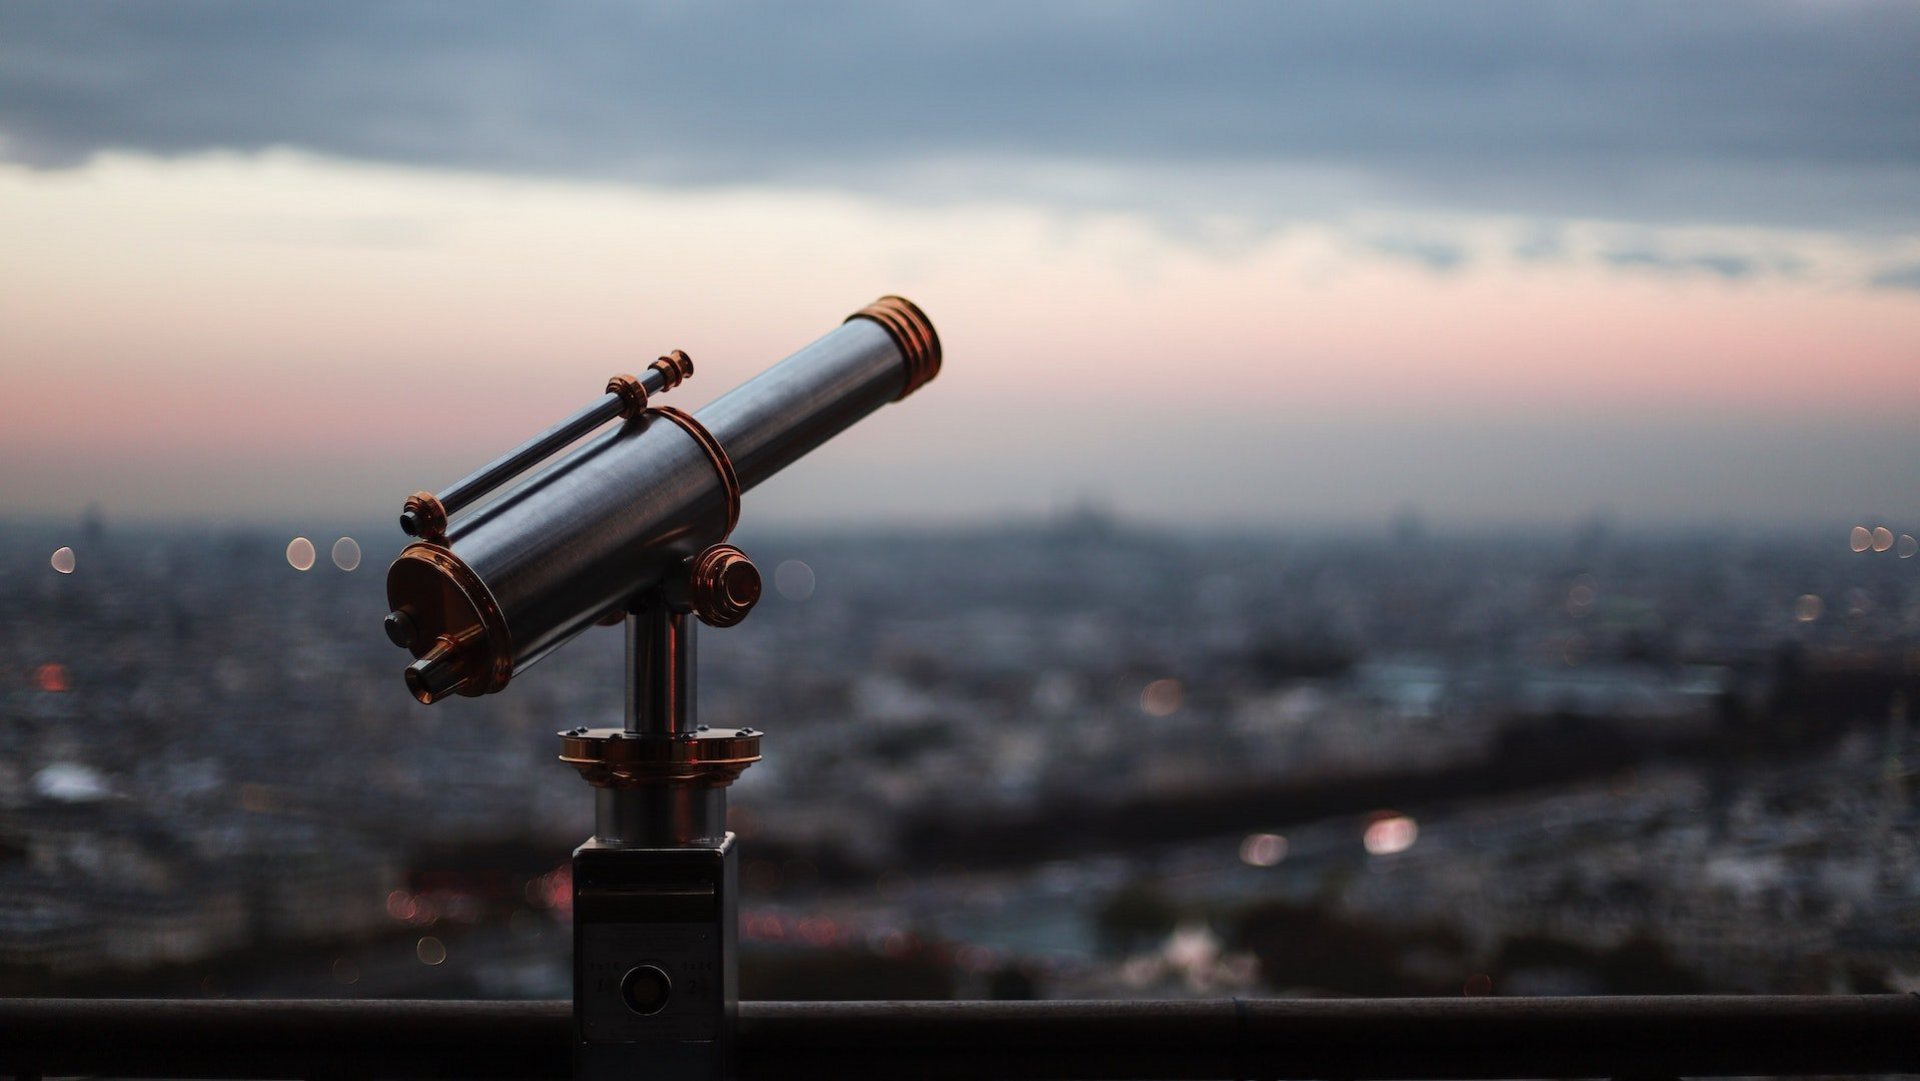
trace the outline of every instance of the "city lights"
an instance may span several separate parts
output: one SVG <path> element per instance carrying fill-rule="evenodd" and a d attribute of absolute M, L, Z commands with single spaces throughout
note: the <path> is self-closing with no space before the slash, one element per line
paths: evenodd
<path fill-rule="evenodd" d="M 433 936 L 426 936 L 419 939 L 416 945 L 416 956 L 421 963 L 430 966 L 436 966 L 444 962 L 447 957 L 447 950 L 441 940 Z"/>
<path fill-rule="evenodd" d="M 316 563 L 316 549 L 310 540 L 302 536 L 293 539 L 286 548 L 286 560 L 295 570 L 304 572 L 310 570 Z"/>
<path fill-rule="evenodd" d="M 1753 828 L 1793 827 L 1728 839 L 1690 832 L 1705 795 L 1697 772 L 1708 759 L 1641 764 L 1636 774 L 1559 760 L 1581 774 L 1567 783 L 1524 796 L 1499 788 L 1464 788 L 1460 812 L 1416 822 L 1412 795 L 1381 794 L 1375 814 L 1292 820 L 1249 805 L 1230 812 L 1238 793 L 1333 776 L 1363 784 L 1410 774 L 1485 786 L 1471 776 L 1504 729 L 1485 719 L 1572 701 L 1593 720 L 1629 731 L 1709 732 L 1712 687 L 1739 688 L 1691 668 L 1677 673 L 1622 663 L 1614 624 L 1650 606 L 1669 613 L 1675 633 L 1696 636 L 1715 625 L 1704 599 L 1723 586 L 1723 555 L 1618 537 L 1591 577 L 1552 554 L 1515 574 L 1512 551 L 1482 551 L 1430 540 L 1446 557 L 1422 572 L 1436 606 L 1425 614 L 1393 609 L 1369 561 L 1334 543 L 1293 549 L 1331 595 L 1351 605 L 1358 642 L 1381 641 L 1382 627 L 1437 650 L 1462 628 L 1477 636 L 1512 622 L 1538 648 L 1516 662 L 1500 643 L 1442 665 L 1383 660 L 1379 654 L 1327 671 L 1330 662 L 1293 644 L 1294 654 L 1237 653 L 1255 624 L 1236 624 L 1224 642 L 1139 636 L 1128 599 L 1094 598 L 1050 631 L 1047 586 L 1058 571 L 1030 537 L 978 543 L 944 592 L 928 596 L 909 572 L 925 554 L 910 550 L 873 556 L 872 576 L 848 584 L 893 611 L 950 608 L 963 618 L 890 629 L 882 647 L 911 660 L 894 667 L 819 631 L 828 610 L 775 602 L 761 632 L 779 642 L 777 669 L 756 696 L 740 695 L 730 717 L 762 716 L 778 708 L 780 686 L 801 675 L 851 687 L 877 669 L 894 688 L 863 708 L 900 742 L 860 766 L 859 789 L 840 798 L 813 785 L 753 793 L 727 820 L 757 844 L 741 865 L 742 939 L 823 956 L 851 949 L 869 961 L 943 969 L 970 995 L 1007 969 L 1031 973 L 1042 994 L 1132 984 L 1153 995 L 1196 979 L 1233 987 L 1224 953 L 1213 964 L 1181 969 L 1164 955 L 1165 933 L 1125 955 L 1079 957 L 1073 975 L 1047 971 L 1024 943 L 1058 935 L 1044 949 L 1081 950 L 1092 915 L 1063 915 L 1032 938 L 1001 938 L 986 928 L 1053 920 L 1062 899 L 1085 896 L 1089 911 L 1149 874 L 1124 859 L 1065 860 L 1023 838 L 1043 833 L 1045 800 L 1057 791 L 1105 825 L 1098 788 L 1111 777 L 1145 795 L 1247 817 L 1219 831 L 1171 841 L 1180 870 L 1177 901 L 1207 909 L 1208 919 L 1247 897 L 1330 882 L 1327 905 L 1350 906 L 1355 919 L 1417 919 L 1454 927 L 1464 912 L 1501 931 L 1526 926 L 1568 862 L 1581 874 L 1624 876 L 1639 891 L 1605 901 L 1606 919 L 1643 921 L 1668 946 L 1686 946 L 1689 923 L 1663 923 L 1658 913 L 1708 905 L 1716 875 L 1731 874 L 1728 852 L 1757 844 L 1764 852 L 1821 828 L 1841 835 L 1875 828 L 1878 799 L 1854 806 L 1833 793 L 1874 790 L 1883 764 L 1796 748 L 1790 773 L 1764 764 L 1735 783 L 1758 800 L 1798 794 Z M 516 959 L 541 994 L 564 964 L 571 885 L 567 865 L 536 865 L 472 892 L 466 885 L 407 875 L 395 845 L 438 828 L 515 829 L 522 792 L 540 781 L 505 777 L 467 803 L 460 823 L 435 826 L 409 816 L 422 780 L 471 772 L 444 769 L 430 738 L 405 725 L 380 726 L 381 767 L 354 761 L 356 777 L 303 860 L 338 860 L 361 900 L 342 921 L 353 938 L 311 942 L 303 992 L 373 996 L 462 984 L 453 935 Z M 1884 515 L 1892 545 L 1876 555 L 1871 524 L 1864 551 L 1782 542 L 1740 571 L 1752 629 L 1730 635 L 1728 649 L 1755 642 L 1790 642 L 1823 679 L 1850 678 L 1867 649 L 1909 641 L 1914 522 Z M 155 559 L 98 557 L 88 541 L 88 581 L 141 597 L 176 582 L 190 621 L 143 678 L 200 691 L 251 697 L 273 670 L 244 656 L 188 664 L 190 648 L 224 626 L 213 616 L 246 596 L 267 606 L 303 605 L 344 640 L 365 630 L 346 615 L 362 591 L 277 573 L 274 535 L 231 550 L 252 561 L 247 574 L 229 585 L 199 535 L 141 541 L 131 527 L 101 548 Z M 26 712 L 54 719 L 109 708 L 104 674 L 82 647 L 123 632 L 73 601 L 78 580 L 47 581 L 44 545 L 29 550 L 17 572 L 66 588 L 22 589 L 70 615 L 72 640 L 18 638 L 12 689 Z M 939 872 L 892 866 L 913 825 L 978 796 L 957 760 L 1019 764 L 1062 760 L 1070 751 L 1103 755 L 1097 778 L 1063 780 L 1039 768 L 1012 777 L 997 794 L 1005 823 L 952 827 L 958 843 L 993 844 L 1036 861 L 976 878 L 957 860 Z M 192 800 L 233 793 L 231 820 L 222 829 L 271 837 L 297 787 L 259 778 L 245 760 L 209 761 L 205 751 L 156 742 L 160 781 Z M 886 870 L 871 884 L 826 874 L 830 850 L 805 858 L 758 844 L 789 844 L 806 823 L 791 808 L 825 803 L 836 817 L 881 799 L 900 809 L 861 838 Z M 1767 921 L 1742 926 L 1739 952 L 1702 946 L 1689 963 L 1710 966 L 1702 979 L 1747 979 L 1755 956 L 1825 948 L 1858 922 L 1837 916 L 1795 920 L 1796 939 Z M 30 777 L 32 798 L 58 803 L 110 800 L 139 781 L 50 743 L 42 761 L 67 764 Z M 1491 957 L 1450 956 L 1423 990 L 1529 994 L 1529 985 L 1490 967 Z M 1145 579 L 1170 560 L 1208 568 L 1211 550 L 1200 544 L 1102 555 L 1129 579 Z M 1019 678 L 1006 678 L 991 635 L 1008 633 L 1007 610 L 1031 623 L 1042 654 Z M 1610 842 L 1652 834 L 1684 854 L 1658 867 L 1620 856 Z M 1877 867 L 1886 850 L 1834 850 L 1820 867 Z M 1028 725 L 1051 684 L 1073 692 L 1044 707 L 1072 724 Z M 353 716 L 351 685 L 311 690 L 342 716 Z M 320 538 L 312 572 L 341 566 L 339 536 Z M 367 806 L 402 825 L 378 834 L 350 824 Z M 797 777 L 825 769 L 817 748 L 789 751 Z M 177 879 L 215 899 L 224 880 L 193 869 Z M 214 721 L 243 734 L 257 719 L 245 703 Z M 209 901 L 207 943 L 224 942 L 226 910 Z M 1007 574 L 1007 592 L 979 596 L 971 583 Z M 556 690 L 555 707 L 571 713 L 590 697 Z M 1827 878 L 1794 887 L 1806 900 L 1825 897 Z M 1507 665 L 1518 687 L 1485 678 L 1491 664 Z M 1878 741 L 1885 709 L 1856 725 Z M 159 836 L 174 828 L 160 812 L 142 821 Z M 974 711 L 985 720 L 950 728 L 944 717 Z M 1459 698 L 1460 705 L 1429 704 L 1434 687 Z M 1901 898 L 1866 905 L 1878 920 Z M 1265 564 L 1290 549 L 1250 549 Z M 1487 584 L 1508 573 L 1512 583 L 1497 596 Z"/>
<path fill-rule="evenodd" d="M 1891 551 L 1900 559 L 1910 559 L 1920 552 L 1920 542 L 1913 534 L 1903 533 L 1896 535 L 1890 527 L 1883 525 L 1869 529 L 1864 526 L 1855 526 L 1850 533 L 1850 549 L 1857 553 L 1885 553 Z"/>
<path fill-rule="evenodd" d="M 1570 614 L 1577 616 L 1585 615 L 1593 606 L 1597 591 L 1590 580 L 1583 580 L 1575 583 L 1569 590 L 1567 601 L 1567 607 Z"/>
<path fill-rule="evenodd" d="M 35 668 L 33 677 L 36 687 L 43 692 L 60 693 L 70 690 L 71 685 L 67 669 L 63 665 L 55 663 L 46 663 Z"/>
<path fill-rule="evenodd" d="M 354 571 L 361 563 L 362 554 L 359 544 L 351 537 L 341 537 L 332 546 L 330 554 L 332 561 L 338 569 L 348 572 Z"/>
<path fill-rule="evenodd" d="M 1255 833 L 1247 836 L 1242 842 L 1239 852 L 1242 862 L 1250 866 L 1263 868 L 1277 865 L 1285 858 L 1289 844 L 1284 836 L 1271 833 Z"/>
<path fill-rule="evenodd" d="M 402 921 L 413 921 L 419 913 L 419 905 L 407 891 L 395 889 L 389 893 L 386 900 L 386 910 L 392 918 Z"/>
<path fill-rule="evenodd" d="M 1161 679 L 1149 683 L 1142 691 L 1140 700 L 1141 710 L 1154 717 L 1169 717 L 1180 710 L 1183 702 L 1183 690 L 1179 681 L 1174 679 Z"/>
<path fill-rule="evenodd" d="M 785 599 L 798 602 L 808 600 L 813 594 L 816 587 L 815 571 L 806 563 L 798 560 L 786 560 L 777 565 L 774 574 L 774 587 Z"/>
<path fill-rule="evenodd" d="M 1404 852 L 1412 847 L 1418 836 L 1418 826 L 1414 819 L 1405 815 L 1389 814 L 1383 817 L 1377 817 L 1367 825 L 1363 838 L 1364 849 L 1371 855 L 1390 855 Z"/>

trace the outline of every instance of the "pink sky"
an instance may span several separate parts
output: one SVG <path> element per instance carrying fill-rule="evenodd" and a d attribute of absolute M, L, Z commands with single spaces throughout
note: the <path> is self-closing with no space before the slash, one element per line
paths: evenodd
<path fill-rule="evenodd" d="M 1559 520 L 1598 508 L 1659 521 L 1722 517 L 1803 521 L 1874 510 L 1920 517 L 1912 460 L 1920 448 L 1920 292 L 1861 286 L 1870 257 L 1832 237 L 1731 230 L 1664 237 L 1671 245 L 1807 252 L 1803 270 L 1740 279 L 1619 267 L 1602 258 L 1610 226 L 1583 222 L 1560 259 L 1534 263 L 1509 254 L 1515 222 L 1434 215 L 1413 224 L 1447 233 L 1470 257 L 1444 272 L 1369 247 L 1366 225 L 1337 219 L 1261 234 L 1223 253 L 1126 214 L 1062 214 L 991 202 L 924 209 L 849 197 L 746 190 L 701 194 L 602 185 L 494 180 L 276 154 L 173 161 L 111 156 L 70 172 L 0 169 L 0 324 L 8 329 L 0 380 L 0 501 L 10 513 L 62 516 L 97 501 L 118 517 L 383 520 L 409 490 L 442 485 L 588 399 L 607 375 L 682 346 L 699 365 L 679 404 L 704 402 L 791 351 L 882 291 L 913 296 L 941 328 L 949 363 L 932 389 L 866 423 L 754 499 L 771 521 L 960 519 L 1036 513 L 1087 497 L 1145 519 L 1290 522 L 1380 518 L 1411 502 L 1439 517 Z M 1670 443 L 1670 469 L 1645 455 Z"/>

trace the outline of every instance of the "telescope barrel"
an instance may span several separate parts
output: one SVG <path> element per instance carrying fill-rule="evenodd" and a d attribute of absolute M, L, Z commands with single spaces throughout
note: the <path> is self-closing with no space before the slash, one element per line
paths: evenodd
<path fill-rule="evenodd" d="M 904 365 L 885 361 L 898 348 L 890 331 L 877 321 L 857 317 L 701 410 L 697 416 L 727 451 L 743 489 L 753 488 L 879 407 L 918 388 L 903 384 Z M 920 317 L 929 337 L 933 329 Z M 937 357 L 937 340 L 930 346 Z"/>
<path fill-rule="evenodd" d="M 443 537 L 410 544 L 388 571 L 389 632 L 418 659 L 407 671 L 408 686 L 421 701 L 498 691 L 517 672 L 661 583 L 685 559 L 726 538 L 738 517 L 740 496 L 889 401 L 901 399 L 937 374 L 941 348 L 930 321 L 909 301 L 889 296 L 850 317 L 842 325 L 693 415 L 666 408 L 647 409 L 581 444 L 447 528 Z M 588 419 L 608 409 L 611 395 L 456 486 L 465 498 L 496 485 L 594 427 Z"/>

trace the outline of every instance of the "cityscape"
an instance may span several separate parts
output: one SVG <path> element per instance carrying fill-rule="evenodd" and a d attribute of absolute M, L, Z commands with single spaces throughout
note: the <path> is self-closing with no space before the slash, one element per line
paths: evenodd
<path fill-rule="evenodd" d="M 21 1081 L 69 1077 L 927 1078 L 1920 1076 L 1920 202 L 1920 4 L 1876 2 L 880 5 L 178 3 L 0 1 L 0 1067 Z"/>
<path fill-rule="evenodd" d="M 1109 998 L 1196 995 L 1497 995 L 1920 990 L 1920 823 L 1911 710 L 1920 700 L 1920 568 L 1911 523 L 1792 532 L 1635 532 L 1597 518 L 1577 528 L 1443 533 L 1409 512 L 1373 528 L 1291 535 L 1147 529 L 1085 507 L 1046 521 L 944 531 L 742 533 L 770 588 L 740 627 L 702 631 L 701 721 L 763 729 L 766 756 L 733 787 L 730 820 L 742 850 L 743 998 Z M 556 757 L 558 729 L 620 723 L 621 634 L 594 630 L 487 697 L 418 706 L 400 682 L 403 657 L 379 632 L 392 527 L 297 538 L 288 530 L 122 526 L 97 512 L 66 526 L 13 522 L 0 537 L 0 986 L 10 995 L 566 997 L 569 984 L 568 853 L 592 832 L 590 791 Z"/>

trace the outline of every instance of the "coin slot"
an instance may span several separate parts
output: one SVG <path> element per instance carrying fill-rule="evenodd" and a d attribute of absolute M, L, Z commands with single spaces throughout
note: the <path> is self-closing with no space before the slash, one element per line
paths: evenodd
<path fill-rule="evenodd" d="M 631 970 L 623 977 L 620 989 L 623 1000 L 630 1010 L 645 1017 L 659 1013 L 667 1005 L 672 989 L 671 980 L 661 968 L 653 965 L 641 965 Z"/>

